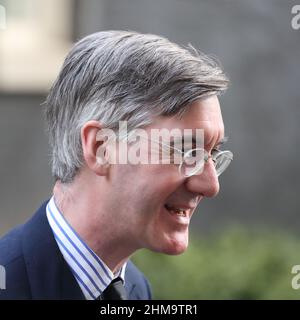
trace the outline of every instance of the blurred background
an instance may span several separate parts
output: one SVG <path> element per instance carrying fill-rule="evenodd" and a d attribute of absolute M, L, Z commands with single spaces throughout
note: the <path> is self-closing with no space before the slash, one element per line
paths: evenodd
<path fill-rule="evenodd" d="M 110 29 L 123 29 L 162 35 L 182 45 L 192 44 L 203 52 L 217 56 L 231 80 L 231 86 L 227 93 L 220 98 L 226 131 L 229 138 L 227 147 L 234 152 L 234 162 L 220 179 L 221 189 L 217 198 L 203 201 L 192 221 L 189 248 L 183 255 L 175 257 L 161 255 L 142 250 L 135 255 L 134 259 L 151 281 L 155 299 L 277 299 L 300 298 L 300 291 L 291 287 L 293 265 L 300 264 L 300 181 L 299 140 L 300 104 L 300 31 L 292 28 L 292 7 L 300 1 L 282 0 L 50 0 L 0 0 L 0 90 L 0 237 L 15 225 L 25 222 L 46 198 L 50 197 L 53 184 L 49 164 L 49 152 L 41 104 L 57 74 L 65 56 L 73 43 L 89 33 Z"/>

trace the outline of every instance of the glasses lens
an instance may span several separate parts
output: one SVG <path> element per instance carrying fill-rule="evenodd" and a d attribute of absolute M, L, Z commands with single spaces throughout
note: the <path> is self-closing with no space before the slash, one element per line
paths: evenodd
<path fill-rule="evenodd" d="M 204 165 L 205 161 L 205 150 L 203 149 L 191 149 L 185 153 L 181 164 L 179 168 L 181 173 L 185 176 L 190 176 L 195 174 L 198 173 L 203 170 Z"/>
<path fill-rule="evenodd" d="M 220 151 L 214 158 L 216 171 L 218 176 L 220 176 L 227 168 L 231 162 L 233 158 L 233 155 L 231 151 Z"/>

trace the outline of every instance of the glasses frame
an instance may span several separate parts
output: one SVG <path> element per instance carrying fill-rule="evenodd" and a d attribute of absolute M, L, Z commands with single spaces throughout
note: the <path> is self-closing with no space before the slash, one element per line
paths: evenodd
<path fill-rule="evenodd" d="M 193 148 L 188 150 L 184 152 L 181 150 L 175 147 L 169 145 L 163 142 L 141 136 L 139 136 L 139 138 L 150 141 L 150 142 L 154 142 L 170 150 L 174 150 L 178 152 L 182 157 L 183 155 L 182 160 L 183 159 L 179 165 L 178 169 L 179 173 L 185 176 L 185 177 L 189 177 L 198 174 L 199 172 L 200 171 L 204 169 L 204 165 L 211 159 L 213 161 L 217 176 L 220 176 L 227 168 L 230 164 L 233 159 L 233 153 L 229 150 L 223 150 L 213 149 L 214 153 L 210 155 L 205 149 L 201 148 Z M 201 168 L 196 169 L 196 170 L 189 174 L 184 174 L 182 168 L 184 164 L 184 159 L 186 159 L 188 154 L 193 154 L 191 153 L 196 152 L 198 151 L 203 152 L 204 154 L 203 161 L 204 159 L 204 164 L 199 167 Z M 221 171 L 217 171 L 217 159 L 221 157 L 219 156 L 224 156 L 227 161 L 227 163 L 225 167 L 223 167 Z"/>

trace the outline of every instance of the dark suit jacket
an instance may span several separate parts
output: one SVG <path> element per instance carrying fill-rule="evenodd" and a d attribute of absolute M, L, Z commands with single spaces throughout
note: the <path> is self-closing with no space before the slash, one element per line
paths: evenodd
<path fill-rule="evenodd" d="M 11 231 L 0 240 L 0 265 L 4 266 L 6 270 L 6 290 L 0 290 L 0 299 L 49 299 L 53 300 L 64 299 L 85 299 L 81 290 L 77 282 L 64 259 L 55 240 L 46 216 L 46 201 L 27 223 L 16 228 Z M 131 261 L 128 261 L 125 276 L 125 286 L 129 299 L 151 299 L 151 293 L 149 283 L 140 271 L 134 265 Z"/>

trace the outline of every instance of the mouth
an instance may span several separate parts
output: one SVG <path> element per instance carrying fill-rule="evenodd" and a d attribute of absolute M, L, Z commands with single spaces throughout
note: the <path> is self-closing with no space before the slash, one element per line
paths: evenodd
<path fill-rule="evenodd" d="M 185 226 L 189 225 L 190 221 L 191 218 L 196 208 L 201 201 L 203 197 L 197 197 L 197 199 L 193 199 L 188 201 L 180 202 L 175 203 L 175 201 L 166 202 L 163 206 L 165 214 L 168 214 L 172 221 Z"/>
<path fill-rule="evenodd" d="M 165 208 L 170 214 L 175 215 L 181 217 L 185 217 L 189 216 L 190 210 L 192 209 L 188 208 L 189 209 L 184 208 L 174 207 L 167 204 L 164 205 Z"/>

